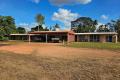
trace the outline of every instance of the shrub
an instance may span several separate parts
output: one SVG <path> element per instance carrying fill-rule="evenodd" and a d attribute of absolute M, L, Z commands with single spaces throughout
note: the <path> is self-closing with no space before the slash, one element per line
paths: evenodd
<path fill-rule="evenodd" d="M 6 41 L 10 39 L 8 37 L 0 36 L 0 41 Z"/>

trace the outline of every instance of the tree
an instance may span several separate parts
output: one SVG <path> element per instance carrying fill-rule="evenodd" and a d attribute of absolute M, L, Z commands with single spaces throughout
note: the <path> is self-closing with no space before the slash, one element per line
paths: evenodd
<path fill-rule="evenodd" d="M 49 30 L 52 31 L 52 26 L 50 26 Z"/>
<path fill-rule="evenodd" d="M 38 26 L 41 26 L 44 24 L 44 18 L 45 20 L 44 16 L 40 15 L 42 14 L 37 14 L 36 19 L 37 24 L 38 22 Z M 39 27 L 38 27 L 38 31 L 40 31 Z"/>
<path fill-rule="evenodd" d="M 74 25 L 71 27 L 75 27 L 77 28 L 73 30 L 76 32 L 84 32 L 82 33 L 87 32 L 94 32 L 96 30 L 97 20 L 92 20 L 91 18 L 87 17 L 81 17 L 76 20 L 77 21 L 73 21 L 72 20 L 71 25 Z"/>
<path fill-rule="evenodd" d="M 117 32 L 118 34 L 118 41 L 120 41 L 120 18 L 116 20 L 110 20 L 112 21 L 106 24 L 109 25 L 110 29 L 110 31 Z"/>
<path fill-rule="evenodd" d="M 0 40 L 8 40 L 8 37 L 7 36 L 12 33 L 16 33 L 16 29 L 15 22 L 14 18 L 13 18 L 10 16 L 0 16 Z"/>
<path fill-rule="evenodd" d="M 118 19 L 116 23 L 116 27 L 115 28 L 118 34 L 118 39 L 120 42 L 120 19 Z"/>
<path fill-rule="evenodd" d="M 98 21 L 96 19 L 94 22 L 93 20 L 93 25 L 98 25 Z"/>
<path fill-rule="evenodd" d="M 26 31 L 25 28 L 21 27 L 19 27 L 18 26 L 17 31 L 19 34 L 23 34 L 27 32 Z"/>
<path fill-rule="evenodd" d="M 118 41 L 120 41 L 120 18 L 115 21 L 113 21 L 114 28 L 115 30 L 118 34 Z"/>
<path fill-rule="evenodd" d="M 55 26 L 55 28 L 60 28 L 59 24 L 56 23 Z"/>
<path fill-rule="evenodd" d="M 46 26 L 44 30 L 45 31 L 49 31 L 49 30 Z"/>
<path fill-rule="evenodd" d="M 16 29 L 15 22 L 14 18 L 13 18 L 10 16 L 0 16 L 0 32 L 2 35 L 2 36 L 11 34 L 12 33 L 16 33 Z"/>
<path fill-rule="evenodd" d="M 110 27 L 109 29 L 108 25 L 100 25 L 97 31 L 98 32 L 110 32 Z"/>
<path fill-rule="evenodd" d="M 39 31 L 44 31 L 44 28 L 40 25 L 32 28 L 31 27 L 31 31 L 38 31 L 39 28 Z"/>
<path fill-rule="evenodd" d="M 60 28 L 59 24 L 56 23 L 54 27 L 53 25 L 53 31 L 54 31 L 58 28 Z"/>

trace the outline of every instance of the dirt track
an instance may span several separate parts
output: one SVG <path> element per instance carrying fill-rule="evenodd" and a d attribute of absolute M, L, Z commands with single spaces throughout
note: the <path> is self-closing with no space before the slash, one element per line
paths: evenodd
<path fill-rule="evenodd" d="M 34 54 L 39 56 L 43 56 L 58 57 L 63 57 L 65 58 L 77 56 L 78 57 L 97 57 L 95 58 L 103 57 L 107 57 L 120 56 L 120 54 L 119 54 L 116 52 L 105 50 L 94 49 L 80 48 L 73 48 L 60 46 L 59 44 L 45 44 L 35 43 L 27 44 L 29 43 L 26 43 L 22 44 L 10 45 L 0 46 L 0 51 L 5 51 L 12 52 L 20 54 Z"/>

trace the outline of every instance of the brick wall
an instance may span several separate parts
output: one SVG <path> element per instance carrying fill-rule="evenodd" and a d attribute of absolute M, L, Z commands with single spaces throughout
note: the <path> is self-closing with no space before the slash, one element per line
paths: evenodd
<path fill-rule="evenodd" d="M 106 43 L 106 35 L 100 35 L 100 42 L 104 43 L 105 41 Z"/>
<path fill-rule="evenodd" d="M 73 34 L 68 34 L 68 42 L 74 42 L 75 40 L 75 35 Z"/>

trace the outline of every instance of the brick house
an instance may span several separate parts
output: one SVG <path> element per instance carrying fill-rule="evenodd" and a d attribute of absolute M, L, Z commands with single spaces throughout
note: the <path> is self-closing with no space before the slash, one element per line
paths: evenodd
<path fill-rule="evenodd" d="M 38 41 L 39 42 L 47 42 L 45 43 L 50 42 L 64 42 L 62 41 L 71 42 L 104 42 L 102 43 L 107 42 L 113 42 L 117 43 L 118 37 L 116 32 L 102 32 L 86 33 L 75 33 L 72 31 L 36 31 L 34 32 L 30 32 L 26 34 L 11 34 L 10 36 L 10 40 L 26 40 L 30 42 L 30 41 L 34 42 Z"/>

